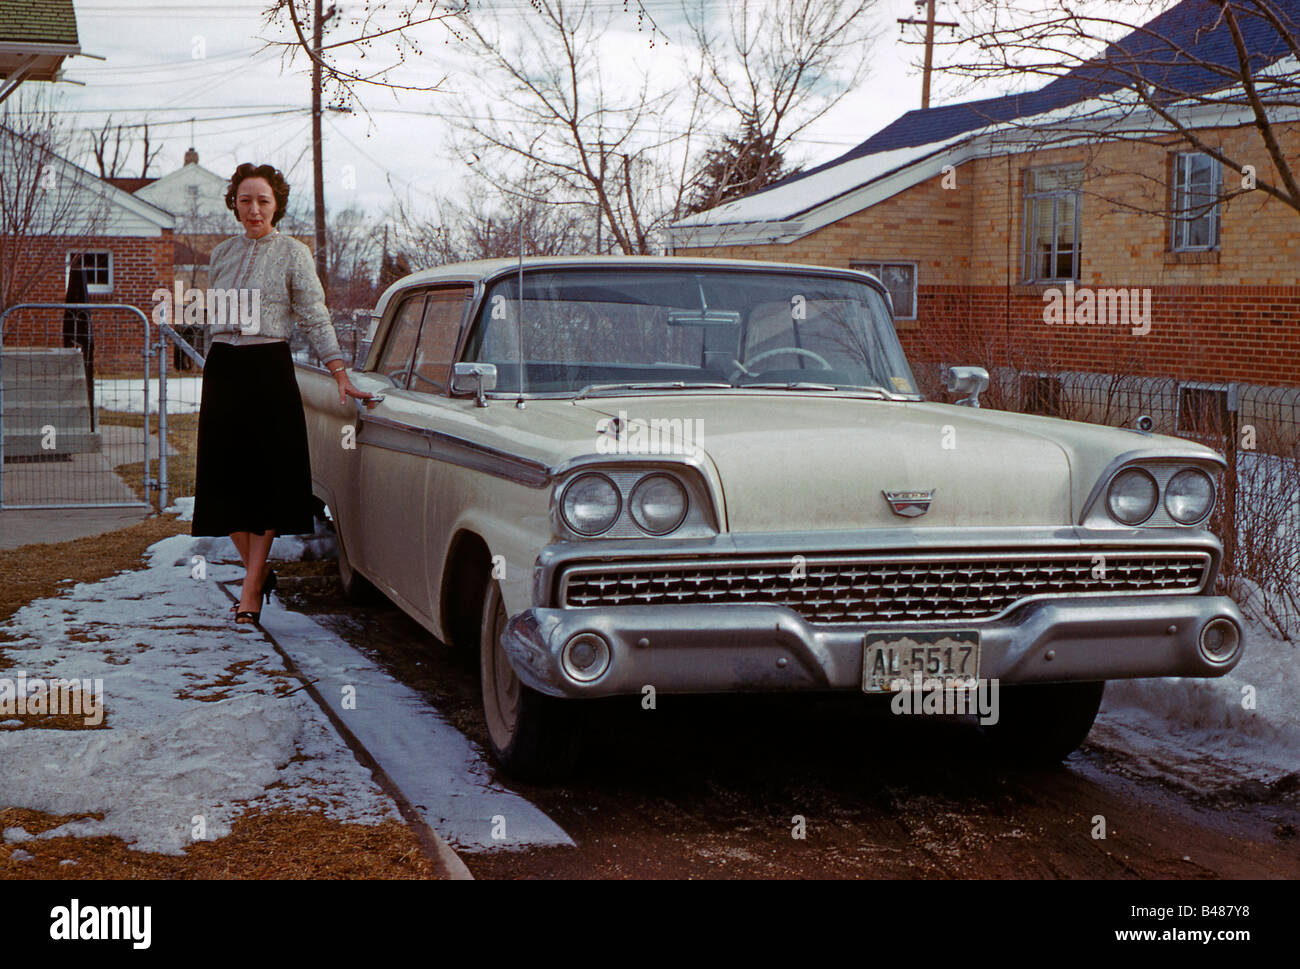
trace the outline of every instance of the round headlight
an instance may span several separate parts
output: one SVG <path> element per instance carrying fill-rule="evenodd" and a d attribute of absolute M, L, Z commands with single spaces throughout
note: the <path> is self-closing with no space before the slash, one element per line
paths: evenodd
<path fill-rule="evenodd" d="M 1107 502 L 1111 516 L 1123 524 L 1136 525 L 1146 521 L 1155 510 L 1158 500 L 1158 488 L 1154 479 L 1147 471 L 1131 467 L 1115 476 L 1108 489 Z"/>
<path fill-rule="evenodd" d="M 629 502 L 631 514 L 637 525 L 650 534 L 661 535 L 673 531 L 683 522 L 687 511 L 687 498 L 684 487 L 673 477 L 661 474 L 654 474 L 643 478 L 632 491 Z"/>
<path fill-rule="evenodd" d="M 621 511 L 621 497 L 617 488 L 610 479 L 601 474 L 589 474 L 578 475 L 565 489 L 560 502 L 561 513 L 565 522 L 573 531 L 586 536 L 597 535 L 609 529 L 617 520 Z"/>
<path fill-rule="evenodd" d="M 1171 517 L 1180 524 L 1187 525 L 1194 524 L 1209 515 L 1215 500 L 1215 485 L 1209 475 L 1198 469 L 1185 469 L 1174 475 L 1165 486 L 1165 507 Z"/>

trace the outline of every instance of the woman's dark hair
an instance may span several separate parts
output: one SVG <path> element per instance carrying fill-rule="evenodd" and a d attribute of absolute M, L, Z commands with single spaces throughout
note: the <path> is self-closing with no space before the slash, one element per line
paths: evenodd
<path fill-rule="evenodd" d="M 243 163 L 238 166 L 230 180 L 225 197 L 225 203 L 238 220 L 238 214 L 235 201 L 240 183 L 247 178 L 256 177 L 264 178 L 270 186 L 276 203 L 276 210 L 271 220 L 272 226 L 276 226 L 285 213 L 290 190 L 287 181 L 279 171 L 269 164 L 257 165 L 250 163 Z"/>

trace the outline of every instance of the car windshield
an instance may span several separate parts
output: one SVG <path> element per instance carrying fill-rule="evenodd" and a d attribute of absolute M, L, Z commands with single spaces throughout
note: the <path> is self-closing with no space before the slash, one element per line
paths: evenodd
<path fill-rule="evenodd" d="M 723 388 L 755 386 L 798 389 L 865 389 L 912 396 L 916 385 L 895 333 L 884 297 L 866 282 L 808 273 L 746 270 L 609 268 L 525 271 L 521 302 L 518 275 L 505 276 L 489 288 L 464 360 L 491 363 L 497 368 L 496 392 L 540 394 L 596 393 L 628 387 L 709 385 Z"/>

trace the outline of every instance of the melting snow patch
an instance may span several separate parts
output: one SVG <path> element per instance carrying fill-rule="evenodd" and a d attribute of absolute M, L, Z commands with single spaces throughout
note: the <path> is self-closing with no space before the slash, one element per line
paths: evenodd
<path fill-rule="evenodd" d="M 69 587 L 56 598 L 37 600 L 19 609 L 7 625 L 6 659 L 29 676 L 103 679 L 106 728 L 90 730 L 23 729 L 0 732 L 0 804 L 62 814 L 100 814 L 70 822 L 37 837 L 118 835 L 135 849 L 180 854 L 201 826 L 208 840 L 228 834 L 231 821 L 250 806 L 302 810 L 318 802 L 331 818 L 366 823 L 399 818 L 390 801 L 304 694 L 277 695 L 286 680 L 282 661 L 258 631 L 229 622 L 229 601 L 217 584 L 242 572 L 223 563 L 238 559 L 228 539 L 193 539 L 184 535 L 166 538 L 149 548 L 147 568 Z M 192 578 L 195 554 L 207 558 L 206 579 Z"/>
<path fill-rule="evenodd" d="M 366 823 L 400 818 L 393 805 L 285 668 L 279 655 L 256 628 L 233 625 L 221 583 L 243 577 L 237 553 L 229 539 L 176 535 L 150 546 L 144 569 L 65 588 L 57 598 L 37 600 L 19 610 L 7 625 L 6 659 L 29 676 L 103 679 L 104 729 L 85 730 L 28 729 L 0 732 L 0 804 L 64 815 L 87 814 L 34 837 L 118 835 L 135 849 L 180 854 L 202 827 L 206 840 L 228 835 L 233 820 L 250 806 L 323 812 L 328 817 Z M 567 834 L 531 803 L 493 782 L 480 752 L 421 698 L 312 619 L 272 605 L 263 614 L 264 624 L 417 807 L 452 844 L 481 849 L 572 843 Z M 272 558 L 310 558 L 332 553 L 333 536 L 328 533 L 275 539 Z M 352 709 L 337 703 L 346 684 L 361 700 Z"/>
<path fill-rule="evenodd" d="M 1259 623 L 1248 621 L 1245 631 L 1245 652 L 1238 666 L 1226 676 L 1214 679 L 1169 678 L 1114 681 L 1108 684 L 1102 708 L 1089 742 L 1125 754 L 1135 771 L 1204 793 L 1227 789 L 1251 780 L 1268 785 L 1296 771 L 1300 764 L 1300 678 L 1295 674 L 1300 648 L 1274 637 Z"/>

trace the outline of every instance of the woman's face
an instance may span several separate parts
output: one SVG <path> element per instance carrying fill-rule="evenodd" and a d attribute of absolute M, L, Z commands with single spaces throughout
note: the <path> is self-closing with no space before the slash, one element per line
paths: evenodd
<path fill-rule="evenodd" d="M 267 179 L 260 177 L 249 177 L 242 180 L 237 187 L 235 201 L 237 215 L 248 236 L 255 239 L 264 237 L 272 231 L 272 218 L 276 211 L 276 203 L 272 189 Z"/>

